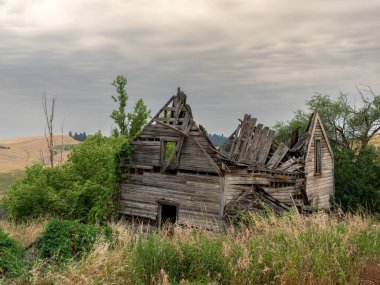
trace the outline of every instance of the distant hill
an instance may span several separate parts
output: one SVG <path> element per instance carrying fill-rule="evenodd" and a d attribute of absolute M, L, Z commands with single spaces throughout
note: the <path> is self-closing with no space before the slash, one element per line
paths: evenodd
<path fill-rule="evenodd" d="M 26 166 L 27 166 L 39 161 L 42 153 L 47 157 L 47 146 L 45 136 L 30 136 L 26 137 L 20 137 L 3 140 L 0 140 L 0 146 L 2 146 L 0 149 L 0 172 L 8 172 L 16 170 L 24 170 Z M 58 135 L 54 137 L 54 144 L 57 150 L 56 151 L 55 160 L 58 161 L 60 160 L 60 148 L 62 136 Z M 64 146 L 71 145 L 75 145 L 80 143 L 69 136 L 65 135 L 63 137 L 63 142 Z M 64 150 L 63 153 L 64 158 L 66 158 L 69 152 L 68 150 Z"/>

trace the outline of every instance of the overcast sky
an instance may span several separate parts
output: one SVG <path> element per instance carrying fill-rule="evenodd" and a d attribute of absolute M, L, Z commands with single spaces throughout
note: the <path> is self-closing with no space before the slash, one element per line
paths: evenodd
<path fill-rule="evenodd" d="M 200 0 L 178 1 L 160 0 L 138 1 L 116 0 L 0 0 L 0 138 L 38 134 L 45 132 L 41 103 L 41 95 L 45 89 L 49 97 L 57 96 L 56 129 L 63 120 L 66 130 L 93 132 L 101 130 L 108 135 L 113 124 L 109 116 L 115 106 L 110 97 L 115 92 L 110 82 L 120 73 L 128 78 L 127 91 L 132 104 L 141 96 L 154 114 L 180 86 L 188 96 L 188 102 L 192 107 L 196 122 L 202 124 L 209 132 L 230 134 L 244 113 L 251 113 L 261 122 L 268 125 L 291 118 L 293 111 L 304 106 L 305 101 L 317 92 L 335 95 L 341 90 L 355 95 L 355 84 L 370 84 L 376 93 L 380 93 L 380 0 L 322 0 L 316 1 L 294 0 L 208 1 Z"/>

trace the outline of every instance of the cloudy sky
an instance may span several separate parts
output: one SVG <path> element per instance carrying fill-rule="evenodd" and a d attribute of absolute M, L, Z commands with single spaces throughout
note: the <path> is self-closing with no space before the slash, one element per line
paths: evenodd
<path fill-rule="evenodd" d="M 251 113 L 264 124 L 271 125 L 277 121 L 290 119 L 294 110 L 304 106 L 304 102 L 316 92 L 336 95 L 340 90 L 355 94 L 355 84 L 370 84 L 376 93 L 380 93 L 380 1 L 374 0 L 307 0 L 253 0 L 249 1 L 159 0 L 139 1 L 115 0 L 0 0 L 0 138 L 38 134 L 45 132 L 41 103 L 41 95 L 45 89 L 49 97 L 57 96 L 57 130 L 63 120 L 66 130 L 93 132 L 101 130 L 108 135 L 113 124 L 109 116 L 115 106 L 110 97 L 115 92 L 110 82 L 120 73 L 128 78 L 127 90 L 132 104 L 141 96 L 154 114 L 180 86 L 187 94 L 196 120 L 210 132 L 230 134 L 244 113 Z"/>

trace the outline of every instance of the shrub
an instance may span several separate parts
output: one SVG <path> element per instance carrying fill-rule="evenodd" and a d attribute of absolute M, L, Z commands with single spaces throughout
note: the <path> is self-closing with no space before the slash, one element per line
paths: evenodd
<path fill-rule="evenodd" d="M 52 220 L 41 235 L 37 240 L 36 247 L 38 250 L 38 255 L 42 258 L 48 258 L 60 262 L 75 257 L 80 257 L 89 251 L 101 233 L 101 228 L 95 226 L 82 224 L 74 221 L 56 220 Z"/>
<path fill-rule="evenodd" d="M 60 167 L 48 168 L 38 164 L 27 168 L 26 177 L 13 184 L 8 192 L 2 204 L 7 209 L 9 217 L 19 221 L 44 215 L 58 216 L 88 222 L 109 222 L 117 212 L 117 198 L 119 178 L 117 174 L 117 170 L 121 148 L 127 142 L 124 137 L 116 137 L 107 138 L 97 133 L 75 148 L 66 163 Z"/>
<path fill-rule="evenodd" d="M 335 150 L 335 198 L 337 203 L 345 210 L 357 211 L 358 210 L 365 210 L 374 213 L 380 213 L 380 168 L 379 159 L 380 155 L 378 151 L 371 147 L 366 147 L 358 153 L 352 150 Z"/>
<path fill-rule="evenodd" d="M 23 260 L 25 253 L 25 251 L 21 244 L 15 240 L 11 238 L 6 234 L 0 230 L 0 274 L 9 276 L 16 277 L 23 273 L 25 269 L 25 265 Z"/>

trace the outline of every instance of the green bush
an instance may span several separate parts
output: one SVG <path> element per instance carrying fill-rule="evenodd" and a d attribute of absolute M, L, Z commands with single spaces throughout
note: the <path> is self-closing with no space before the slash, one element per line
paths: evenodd
<path fill-rule="evenodd" d="M 83 143 L 74 148 L 67 162 L 60 167 L 50 168 L 37 164 L 27 168 L 26 177 L 13 184 L 9 190 L 2 204 L 7 210 L 9 217 L 19 221 L 46 215 L 57 216 L 88 222 L 106 222 L 111 220 L 117 212 L 117 200 L 119 176 L 117 170 L 120 160 L 119 155 L 127 140 L 123 137 L 115 137 L 107 138 L 98 133 L 90 137 Z"/>
<path fill-rule="evenodd" d="M 335 201 L 345 210 L 355 211 L 360 210 L 368 211 L 374 213 L 380 213 L 380 153 L 371 147 L 366 147 L 358 153 L 352 150 L 335 150 L 334 154 L 335 160 Z"/>
<path fill-rule="evenodd" d="M 52 220 L 38 239 L 36 243 L 36 247 L 38 250 L 39 257 L 52 259 L 59 262 L 75 257 L 81 257 L 91 249 L 94 243 L 102 232 L 101 228 L 92 225 L 80 224 L 79 222 L 63 220 Z"/>
<path fill-rule="evenodd" d="M 25 253 L 25 251 L 21 244 L 16 241 L 0 230 L 0 275 L 4 275 L 12 277 L 17 277 L 25 271 L 25 265 L 23 260 Z"/>

